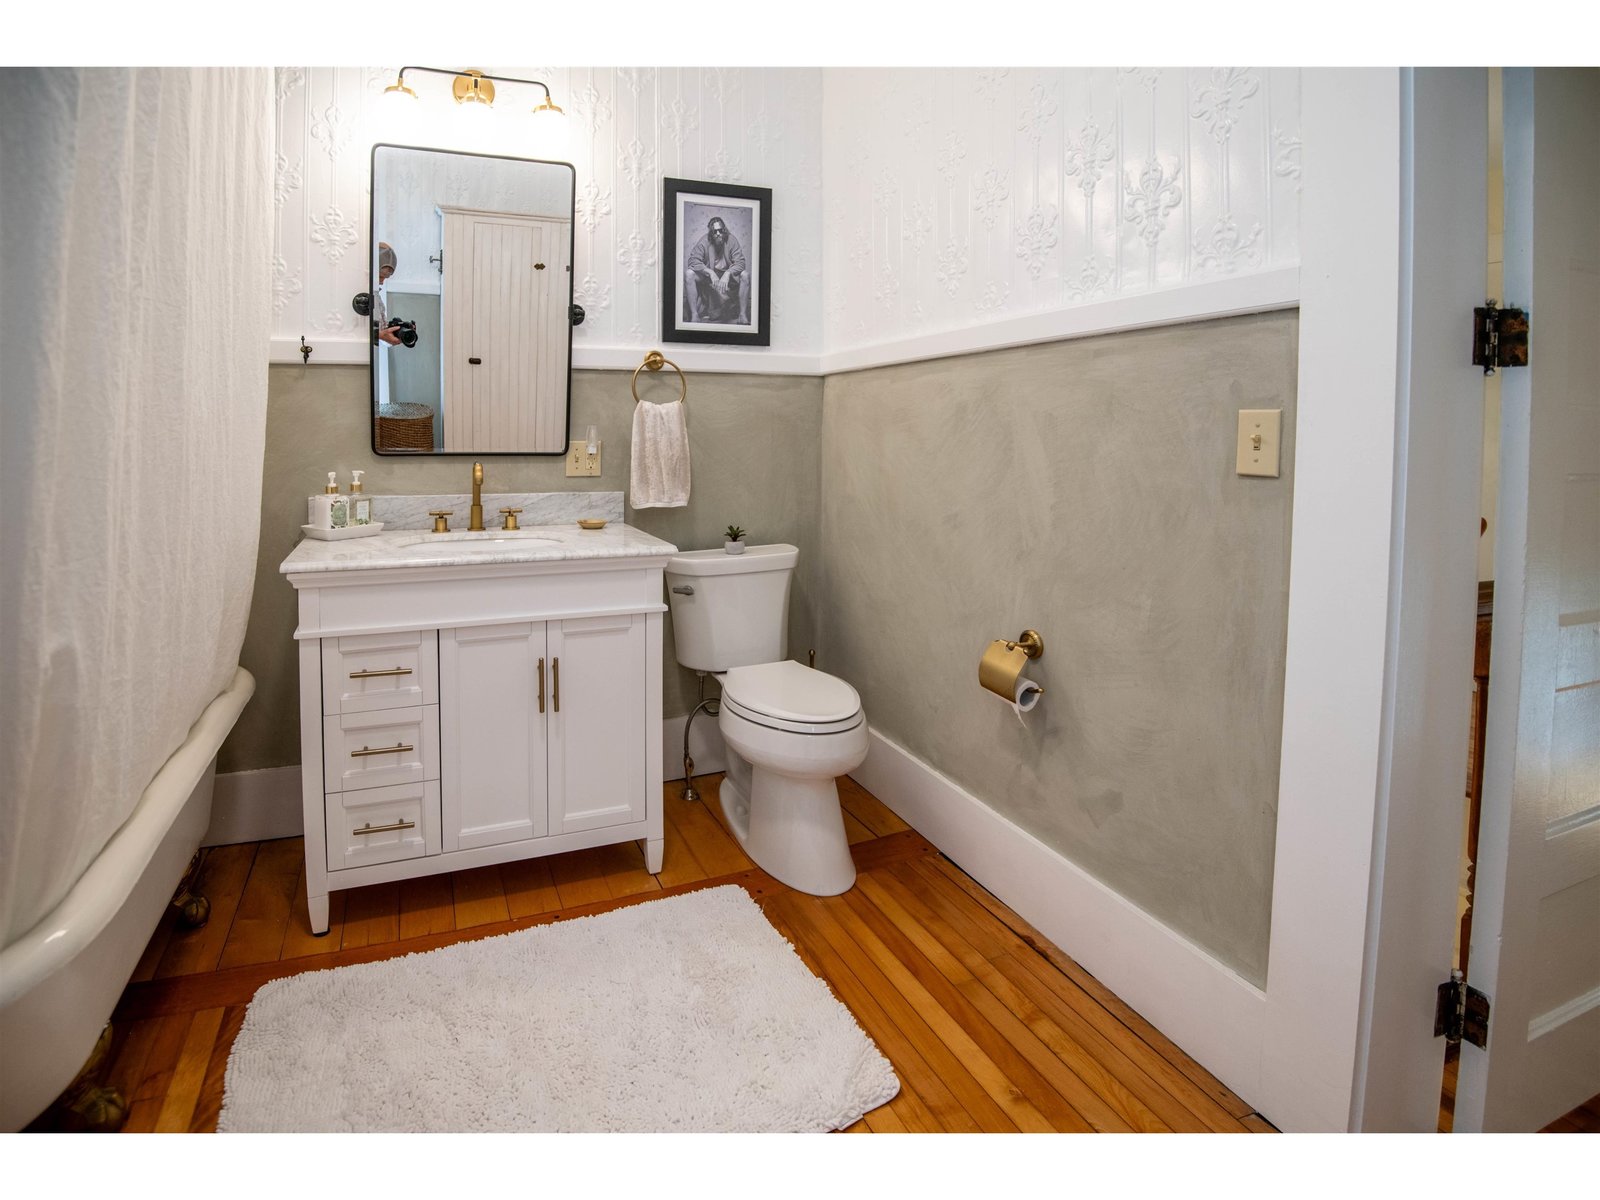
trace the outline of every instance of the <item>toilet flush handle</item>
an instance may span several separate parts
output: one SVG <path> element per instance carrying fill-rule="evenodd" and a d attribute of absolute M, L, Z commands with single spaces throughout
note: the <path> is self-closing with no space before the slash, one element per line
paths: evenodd
<path fill-rule="evenodd" d="M 679 585 L 671 587 L 672 593 L 687 595 L 694 595 L 694 588 L 690 585 Z"/>

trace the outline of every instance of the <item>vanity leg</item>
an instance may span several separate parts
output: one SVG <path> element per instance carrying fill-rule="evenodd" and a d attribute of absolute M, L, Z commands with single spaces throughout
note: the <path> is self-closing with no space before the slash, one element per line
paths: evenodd
<path fill-rule="evenodd" d="M 330 924 L 329 903 L 329 898 L 328 894 L 318 895 L 308 895 L 308 908 L 310 928 L 315 936 L 325 936 L 329 931 Z"/>
<path fill-rule="evenodd" d="M 660 839 L 647 839 L 643 841 L 642 847 L 646 863 L 647 872 L 653 875 L 659 874 L 663 867 L 664 845 L 664 838 Z"/>

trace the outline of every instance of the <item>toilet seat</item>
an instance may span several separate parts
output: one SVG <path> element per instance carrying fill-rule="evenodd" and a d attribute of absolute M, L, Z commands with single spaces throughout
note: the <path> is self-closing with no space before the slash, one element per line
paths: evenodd
<path fill-rule="evenodd" d="M 734 713 L 751 723 L 777 730 L 804 734 L 823 735 L 847 732 L 865 721 L 859 694 L 845 681 L 795 662 L 785 661 L 732 668 L 722 677 L 722 702 Z"/>

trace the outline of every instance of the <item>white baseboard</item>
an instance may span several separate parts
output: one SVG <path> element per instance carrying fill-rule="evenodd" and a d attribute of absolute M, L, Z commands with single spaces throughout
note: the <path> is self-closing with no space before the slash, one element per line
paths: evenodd
<path fill-rule="evenodd" d="M 1259 1092 L 1262 1018 L 1267 999 L 1260 989 L 1004 817 L 956 783 L 874 729 L 870 731 L 869 756 L 852 777 L 1244 1099 L 1249 1100 Z"/>
<path fill-rule="evenodd" d="M 696 776 L 724 771 L 726 767 L 726 752 L 715 714 L 703 712 L 695 720 L 691 734 L 690 752 Z M 679 716 L 666 719 L 663 723 L 663 779 L 677 780 L 684 778 L 683 759 L 683 739 L 687 716 Z"/>
<path fill-rule="evenodd" d="M 301 836 L 303 832 L 301 767 L 296 765 L 259 770 L 221 774 L 216 776 L 211 823 L 201 841 L 205 847 Z"/>

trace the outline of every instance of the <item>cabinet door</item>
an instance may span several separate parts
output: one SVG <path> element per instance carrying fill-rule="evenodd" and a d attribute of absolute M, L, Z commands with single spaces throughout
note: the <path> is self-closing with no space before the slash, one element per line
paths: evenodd
<path fill-rule="evenodd" d="M 574 619 L 549 623 L 552 687 L 550 754 L 550 832 L 571 833 L 646 819 L 645 720 L 645 616 L 623 616 Z"/>
<path fill-rule="evenodd" d="M 541 674 L 546 668 L 546 624 L 525 622 L 439 631 L 440 661 L 443 849 L 447 852 L 500 844 L 543 836 L 548 832 L 546 714 L 542 712 Z"/>

